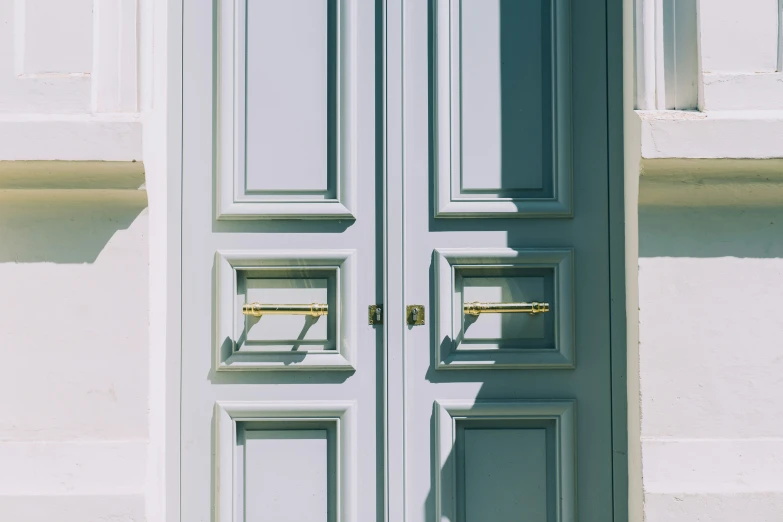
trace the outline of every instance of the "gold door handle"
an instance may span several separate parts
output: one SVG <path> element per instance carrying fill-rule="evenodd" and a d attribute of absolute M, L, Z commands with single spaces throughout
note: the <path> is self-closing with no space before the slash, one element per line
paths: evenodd
<path fill-rule="evenodd" d="M 549 312 L 550 308 L 549 303 L 533 302 L 510 302 L 506 303 L 498 302 L 470 302 L 463 305 L 464 313 L 468 315 L 477 316 L 483 313 L 528 313 L 532 315 L 540 313 Z"/>
<path fill-rule="evenodd" d="M 255 302 L 244 304 L 242 308 L 243 314 L 255 317 L 260 317 L 263 315 L 306 315 L 314 317 L 326 316 L 328 313 L 328 305 L 319 303 L 303 304 L 263 304 Z"/>

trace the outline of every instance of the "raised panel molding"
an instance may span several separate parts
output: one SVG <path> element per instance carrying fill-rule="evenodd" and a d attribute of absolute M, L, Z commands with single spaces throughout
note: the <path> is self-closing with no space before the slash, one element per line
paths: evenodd
<path fill-rule="evenodd" d="M 460 502 L 466 502 L 465 485 L 459 483 L 460 460 L 464 459 L 464 448 L 458 448 L 458 431 L 461 423 L 479 423 L 483 429 L 550 429 L 552 433 L 551 442 L 547 441 L 546 456 L 547 476 L 551 468 L 553 477 L 545 479 L 552 490 L 542 492 L 546 498 L 546 512 L 554 516 L 546 518 L 551 522 L 576 522 L 576 479 L 575 400 L 510 400 L 506 401 L 440 400 L 435 403 L 435 419 L 433 463 L 435 480 L 435 520 L 465 521 L 465 514 Z M 462 489 L 463 495 L 457 494 Z"/>
<path fill-rule="evenodd" d="M 438 249 L 434 250 L 436 323 L 435 365 L 438 370 L 480 369 L 575 368 L 574 315 L 574 251 L 570 249 L 506 249 Z M 554 314 L 553 329 L 553 346 L 546 348 L 533 348 L 515 347 L 500 349 L 484 349 L 480 350 L 458 349 L 459 342 L 464 336 L 462 303 L 455 298 L 455 281 L 461 268 L 484 268 L 496 270 L 502 274 L 504 270 L 551 270 L 553 274 L 553 302 L 549 313 Z"/>
<path fill-rule="evenodd" d="M 249 173 L 272 180 L 284 180 L 289 173 L 277 169 L 263 170 L 249 170 L 247 164 L 248 151 L 252 146 L 247 143 L 247 32 L 247 0 L 220 0 L 218 17 L 217 62 L 217 133 L 217 219 L 276 219 L 284 218 L 305 219 L 356 218 L 356 154 L 356 56 L 358 43 L 356 33 L 356 0 L 323 0 L 328 6 L 329 16 L 334 8 L 334 42 L 324 46 L 328 62 L 334 64 L 334 88 L 328 88 L 324 96 L 329 111 L 326 134 L 328 165 L 323 165 L 325 179 L 318 180 L 313 187 L 261 190 L 248 188 L 247 177 Z M 305 175 L 312 181 L 321 174 L 314 172 Z M 298 150 L 297 154 L 312 155 L 314 151 Z M 292 154 L 297 144 L 292 143 L 289 148 Z"/>
<path fill-rule="evenodd" d="M 465 164 L 465 142 L 463 57 L 466 52 L 463 32 L 464 24 L 461 19 L 466 0 L 437 0 L 435 12 L 435 51 L 434 62 L 435 106 L 433 123 L 435 136 L 434 203 L 436 217 L 572 217 L 572 160 L 570 0 L 543 1 L 550 23 L 542 32 L 542 44 L 552 51 L 543 57 L 542 78 L 549 72 L 548 84 L 542 90 L 541 97 L 551 91 L 551 114 L 543 113 L 541 133 L 542 143 L 551 142 L 551 147 L 542 146 L 541 187 L 502 189 L 510 174 L 531 174 L 524 171 L 504 172 L 501 159 L 498 167 L 501 187 L 491 188 L 466 189 Z M 484 179 L 488 158 L 478 154 L 481 167 L 475 175 Z M 499 70 L 493 74 L 473 74 L 468 70 L 469 78 L 498 76 Z M 491 8 L 496 3 L 474 4 L 482 9 Z M 486 133 L 481 129 L 471 129 L 475 137 Z M 500 148 L 507 144 L 494 140 L 488 140 Z M 503 16 L 501 12 L 497 18 L 499 24 Z M 545 42 L 547 31 L 551 38 Z M 488 62 L 482 58 L 475 63 Z"/>
<path fill-rule="evenodd" d="M 333 447 L 328 449 L 333 455 L 327 456 L 328 466 L 334 468 L 328 476 L 334 481 L 328 488 L 330 512 L 323 520 L 338 520 L 342 522 L 356 522 L 356 454 L 356 428 L 354 418 L 355 403 L 351 401 L 313 401 L 221 402 L 215 404 L 215 426 L 216 430 L 214 478 L 215 496 L 215 522 L 239 522 L 245 519 L 245 482 L 247 476 L 243 467 L 239 436 L 244 427 L 252 427 L 257 430 L 271 430 L 309 431 L 314 428 L 330 430 L 334 438 Z"/>
<path fill-rule="evenodd" d="M 215 300 L 216 314 L 215 363 L 217 371 L 256 370 L 355 370 L 356 315 L 355 250 L 292 250 L 288 251 L 223 251 L 216 254 L 216 279 Z M 251 271 L 263 274 L 264 270 L 277 276 L 283 271 L 295 278 L 303 277 L 312 272 L 333 272 L 335 281 L 334 308 L 330 304 L 329 316 L 335 318 L 335 328 L 333 334 L 334 349 L 327 350 L 267 351 L 257 351 L 243 352 L 239 350 L 239 340 L 244 336 L 235 325 L 237 317 L 242 317 L 241 305 L 237 302 L 239 273 Z"/>

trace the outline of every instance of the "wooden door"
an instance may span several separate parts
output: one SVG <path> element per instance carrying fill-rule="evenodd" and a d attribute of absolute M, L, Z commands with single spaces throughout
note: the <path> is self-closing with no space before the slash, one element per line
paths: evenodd
<path fill-rule="evenodd" d="M 356 522 L 375 519 L 382 503 L 383 476 L 379 464 L 378 356 L 381 332 L 367 321 L 367 305 L 379 302 L 376 283 L 381 275 L 375 224 L 380 216 L 376 199 L 375 45 L 374 4 L 357 0 L 193 0 L 184 5 L 183 203 L 182 280 L 182 374 L 181 505 L 182 521 Z"/>
<path fill-rule="evenodd" d="M 405 304 L 425 306 L 425 325 L 408 325 L 400 349 L 400 383 L 393 390 L 403 396 L 401 409 L 390 411 L 389 427 L 405 458 L 399 470 L 400 496 L 392 507 L 396 519 L 411 522 L 612 521 L 612 441 L 610 335 L 608 166 L 605 3 L 600 0 L 436 0 L 400 2 L 402 36 L 388 36 L 400 44 L 402 165 L 400 171 L 402 213 L 396 216 L 403 230 L 399 239 Z"/>
<path fill-rule="evenodd" d="M 612 406 L 610 340 L 608 154 L 605 3 L 601 0 L 192 0 L 184 8 L 182 301 L 181 504 L 182 520 L 225 522 L 255 521 L 566 522 L 612 520 Z M 381 316 L 370 315 L 369 306 L 380 305 Z"/>

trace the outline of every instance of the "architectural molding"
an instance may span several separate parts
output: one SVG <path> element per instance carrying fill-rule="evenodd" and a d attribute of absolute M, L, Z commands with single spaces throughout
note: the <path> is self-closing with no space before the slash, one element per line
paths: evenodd
<path fill-rule="evenodd" d="M 246 370 L 284 370 L 291 371 L 314 370 L 354 370 L 356 365 L 356 286 L 355 275 L 356 255 L 354 250 L 291 250 L 281 251 L 259 250 L 255 251 L 225 251 L 216 253 L 215 316 L 216 320 L 215 367 L 217 371 Z M 327 319 L 334 321 L 333 339 L 327 339 L 335 345 L 333 349 L 312 349 L 273 351 L 245 351 L 240 348 L 248 327 L 245 321 L 241 332 L 236 320 L 243 317 L 237 301 L 239 280 L 250 271 L 260 274 L 267 273 L 276 274 L 285 273 L 292 278 L 308 278 L 316 274 L 323 279 L 328 274 L 334 279 L 334 305 Z"/>
<path fill-rule="evenodd" d="M 247 187 L 249 174 L 260 169 L 257 165 L 248 167 L 248 123 L 251 118 L 247 106 L 248 59 L 247 2 L 239 0 L 225 0 L 217 3 L 216 73 L 220 79 L 216 84 L 216 124 L 215 139 L 217 183 L 217 218 L 229 220 L 240 219 L 355 219 L 357 200 L 357 140 L 356 127 L 359 72 L 356 65 L 359 42 L 357 38 L 357 3 L 353 0 L 341 0 L 335 3 L 335 47 L 333 59 L 336 64 L 335 91 L 328 103 L 334 103 L 334 115 L 326 119 L 334 119 L 335 143 L 328 146 L 335 157 L 334 167 L 325 169 L 324 186 L 332 189 L 325 191 L 303 187 L 298 190 L 253 190 Z M 278 171 L 264 168 L 263 176 L 286 177 L 285 169 Z"/>
<path fill-rule="evenodd" d="M 355 478 L 357 461 L 356 448 L 355 403 L 348 401 L 260 401 L 256 402 L 218 402 L 215 406 L 215 464 L 214 469 L 215 507 L 215 520 L 219 522 L 231 522 L 237 519 L 237 499 L 248 492 L 244 491 L 246 475 L 237 469 L 241 461 L 238 457 L 238 425 L 242 423 L 257 423 L 272 429 L 276 426 L 286 426 L 288 430 L 305 429 L 312 425 L 322 427 L 326 424 L 331 424 L 335 440 L 333 451 L 335 464 L 334 477 L 335 483 L 332 490 L 335 518 L 343 522 L 354 522 L 356 515 L 356 501 Z"/>
<path fill-rule="evenodd" d="M 0 190 L 104 190 L 145 191 L 145 170 L 143 162 L 129 161 L 39 161 L 0 161 Z"/>
<path fill-rule="evenodd" d="M 458 465 L 454 462 L 460 458 L 457 453 L 465 450 L 458 447 L 458 432 L 462 423 L 484 422 L 483 426 L 503 425 L 509 430 L 508 422 L 517 423 L 517 429 L 531 429 L 545 430 L 549 426 L 553 433 L 552 441 L 547 443 L 552 454 L 549 464 L 553 476 L 553 491 L 546 496 L 554 499 L 554 505 L 550 505 L 556 522 L 574 522 L 576 518 L 576 441 L 575 400 L 525 400 L 491 401 L 469 400 L 462 401 L 440 400 L 434 404 L 434 430 L 433 473 L 435 481 L 435 506 L 436 520 L 452 520 L 459 519 L 460 486 Z"/>
<path fill-rule="evenodd" d="M 0 116 L 0 159 L 7 161 L 32 160 L 41 161 L 142 161 L 142 122 L 140 117 L 134 114 L 96 115 L 84 114 L 66 115 L 5 114 Z"/>
<path fill-rule="evenodd" d="M 465 180 L 469 171 L 466 167 L 465 106 L 466 79 L 473 71 L 464 72 L 463 54 L 467 54 L 463 40 L 464 25 L 462 19 L 463 4 L 442 0 L 435 3 L 434 16 L 434 112 L 432 125 L 434 129 L 435 188 L 433 192 L 435 210 L 437 218 L 494 217 L 514 218 L 537 217 L 571 217 L 573 213 L 572 202 L 572 172 L 571 5 L 570 0 L 552 2 L 548 15 L 551 25 L 551 32 L 546 43 L 551 49 L 550 61 L 552 94 L 547 103 L 551 103 L 551 117 L 545 118 L 543 132 L 550 135 L 551 145 L 544 147 L 544 154 L 550 154 L 551 168 L 544 169 L 542 186 L 531 190 L 503 190 L 499 188 L 475 190 L 466 189 Z M 544 187 L 549 187 L 550 194 L 541 195 Z"/>
<path fill-rule="evenodd" d="M 641 161 L 656 159 L 679 158 L 708 159 L 763 159 L 783 157 L 783 111 L 712 111 L 708 112 L 686 111 L 637 111 L 638 120 L 641 136 Z"/>
<path fill-rule="evenodd" d="M 436 359 L 432 365 L 439 370 L 470 369 L 575 368 L 575 350 L 574 249 L 507 249 L 438 249 L 434 251 L 436 305 L 434 318 L 436 329 Z M 551 330 L 547 333 L 545 325 L 542 339 L 530 339 L 543 344 L 535 347 L 513 348 L 499 344 L 500 339 L 483 339 L 486 343 L 479 349 L 465 340 L 469 323 L 463 311 L 464 300 L 463 276 L 472 273 L 476 276 L 482 274 L 475 270 L 495 271 L 496 277 L 523 277 L 527 270 L 534 277 L 541 277 L 541 270 L 549 271 L 552 279 Z M 544 299 L 543 293 L 538 299 Z"/>
<path fill-rule="evenodd" d="M 636 103 L 636 107 L 643 110 L 692 109 L 697 108 L 698 79 L 699 78 L 697 0 L 635 0 Z"/>

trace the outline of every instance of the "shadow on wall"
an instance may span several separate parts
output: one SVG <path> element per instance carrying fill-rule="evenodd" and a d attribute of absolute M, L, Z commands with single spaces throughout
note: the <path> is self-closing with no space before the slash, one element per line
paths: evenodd
<path fill-rule="evenodd" d="M 146 192 L 131 190 L 63 190 L 59 191 L 41 190 L 0 190 L 0 263 L 10 262 L 23 263 L 47 262 L 60 263 L 93 263 L 116 232 L 128 228 L 147 206 Z"/>
<path fill-rule="evenodd" d="M 639 257 L 685 257 L 698 258 L 721 257 L 756 258 L 783 258 L 783 208 L 695 207 L 688 208 L 670 207 L 644 207 L 639 209 Z"/>

